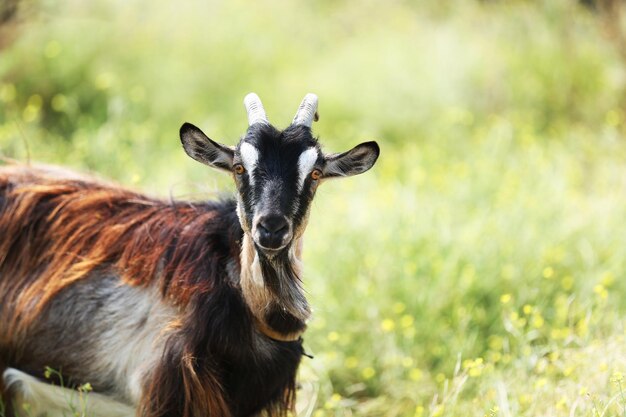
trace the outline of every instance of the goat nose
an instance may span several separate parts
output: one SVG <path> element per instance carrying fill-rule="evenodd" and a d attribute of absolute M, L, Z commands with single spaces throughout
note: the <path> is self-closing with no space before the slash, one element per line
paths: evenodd
<path fill-rule="evenodd" d="M 269 216 L 264 216 L 259 219 L 259 226 L 269 233 L 277 233 L 288 227 L 287 219 L 283 216 L 277 215 L 267 215 Z"/>
<path fill-rule="evenodd" d="M 289 232 L 289 224 L 286 218 L 280 215 L 267 215 L 260 218 L 258 222 L 259 242 L 263 247 L 274 249 L 282 247 L 284 242 L 283 241 L 285 237 Z"/>

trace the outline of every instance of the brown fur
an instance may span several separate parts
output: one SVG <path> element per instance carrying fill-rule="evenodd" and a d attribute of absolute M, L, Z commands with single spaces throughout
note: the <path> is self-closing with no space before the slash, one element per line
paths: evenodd
<path fill-rule="evenodd" d="M 215 212 L 200 205 L 161 201 L 103 183 L 79 177 L 68 178 L 55 171 L 11 165 L 0 168 L 0 310 L 0 318 L 10 320 L 6 326 L 0 326 L 0 359 L 3 346 L 11 346 L 17 338 L 24 334 L 46 305 L 59 292 L 101 268 L 110 268 L 116 271 L 124 283 L 137 286 L 158 285 L 164 298 L 183 311 L 193 296 L 210 293 L 211 280 L 202 279 L 210 274 L 202 269 L 206 263 L 196 262 L 211 255 L 211 247 L 201 247 L 197 242 L 204 225 L 212 221 Z M 216 415 L 227 417 L 231 415 L 219 382 L 204 362 L 200 368 L 196 357 L 184 347 L 182 364 L 173 357 L 163 361 L 155 370 L 139 408 L 144 415 L 172 415 L 172 404 L 178 403 L 185 416 Z M 169 323 L 169 331 L 176 332 L 182 323 Z M 277 414 L 282 415 L 289 405 L 285 404 Z M 231 256 L 238 261 L 238 247 Z M 286 393 L 286 397 L 292 398 L 294 393 Z M 182 398 L 167 398 L 179 394 Z"/>
<path fill-rule="evenodd" d="M 191 294 L 197 291 L 208 292 L 207 282 L 197 282 L 197 264 L 190 253 L 199 228 L 213 217 L 213 212 L 200 212 L 193 204 L 181 205 L 159 201 L 123 189 L 81 179 L 60 179 L 46 171 L 27 171 L 19 167 L 9 166 L 0 170 L 0 191 L 4 196 L 0 228 L 4 238 L 0 242 L 0 263 L 3 275 L 11 277 L 0 282 L 0 296 L 6 301 L 17 300 L 14 308 L 17 314 L 9 329 L 17 332 L 31 321 L 46 303 L 60 291 L 103 265 L 113 265 L 125 282 L 134 285 L 147 285 L 158 277 L 161 291 L 178 305 L 186 305 Z M 162 264 L 166 250 L 176 247 L 167 264 Z"/>

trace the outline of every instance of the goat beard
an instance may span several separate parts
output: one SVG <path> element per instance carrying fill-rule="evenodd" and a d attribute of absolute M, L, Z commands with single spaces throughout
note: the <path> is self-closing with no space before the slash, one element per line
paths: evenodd
<path fill-rule="evenodd" d="M 306 321 L 311 313 L 310 308 L 306 299 L 299 274 L 299 261 L 291 252 L 291 244 L 289 247 L 269 257 L 262 252 L 257 250 L 257 254 L 264 283 L 267 288 L 275 298 L 276 307 L 282 309 L 301 321 Z"/>

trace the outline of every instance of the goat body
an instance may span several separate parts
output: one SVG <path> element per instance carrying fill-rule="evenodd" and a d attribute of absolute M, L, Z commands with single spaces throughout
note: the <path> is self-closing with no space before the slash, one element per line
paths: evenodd
<path fill-rule="evenodd" d="M 75 386 L 89 382 L 96 392 L 93 407 L 108 417 L 132 413 L 145 417 L 240 417 L 256 415 L 283 416 L 294 406 L 296 372 L 303 353 L 301 337 L 311 313 L 300 279 L 302 238 L 316 190 L 325 179 L 358 175 L 372 168 L 380 153 L 377 142 L 364 142 L 344 153 L 325 154 L 310 128 L 317 115 L 317 96 L 307 93 L 290 126 L 281 131 L 270 124 L 258 96 L 250 94 L 244 99 L 250 127 L 235 148 L 213 141 L 195 126 L 185 122 L 179 131 L 183 147 L 191 158 L 232 175 L 237 189 L 236 199 L 205 203 L 165 202 L 87 178 L 71 175 L 61 169 L 29 168 L 17 165 L 0 168 L 0 377 L 0 392 L 21 402 L 33 401 L 35 414 L 55 408 L 67 392 L 40 381 L 44 376 L 56 376 L 47 382 Z M 47 365 L 60 372 L 49 375 L 44 370 Z"/>
<path fill-rule="evenodd" d="M 0 365 L 21 370 L 42 379 L 46 365 L 58 369 L 67 379 L 66 384 L 73 386 L 89 382 L 96 392 L 138 408 L 144 416 L 248 416 L 265 409 L 276 415 L 283 414 L 292 406 L 295 389 L 295 374 L 303 352 L 301 341 L 284 342 L 273 340 L 260 333 L 242 295 L 239 278 L 241 270 L 240 256 L 243 232 L 237 217 L 234 200 L 206 203 L 166 202 L 85 178 L 64 178 L 49 170 L 8 166 L 0 168 Z"/>

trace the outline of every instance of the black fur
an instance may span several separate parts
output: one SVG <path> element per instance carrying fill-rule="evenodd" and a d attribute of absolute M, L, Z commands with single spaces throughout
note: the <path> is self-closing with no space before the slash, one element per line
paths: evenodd
<path fill-rule="evenodd" d="M 61 371 L 71 385 L 90 382 L 96 391 L 131 404 L 133 400 L 127 376 L 118 374 L 123 366 L 139 373 L 143 386 L 137 414 L 151 417 L 212 416 L 245 417 L 261 414 L 276 417 L 285 417 L 294 404 L 296 372 L 303 354 L 302 339 L 286 343 L 273 339 L 294 340 L 305 328 L 310 311 L 298 276 L 300 247 L 294 247 L 304 229 L 311 202 L 322 174 L 345 176 L 361 173 L 372 167 L 380 151 L 374 142 L 362 144 L 343 154 L 324 156 L 309 127 L 294 124 L 282 131 L 261 122 L 250 127 L 236 150 L 212 141 L 195 126 L 186 123 L 181 129 L 181 140 L 188 154 L 198 161 L 234 174 L 243 216 L 239 219 L 235 200 L 204 203 L 163 202 L 118 188 L 82 180 L 54 179 L 30 168 L 0 171 L 0 237 L 0 278 L 0 311 L 9 325 L 0 324 L 0 371 L 8 365 L 40 377 L 45 365 Z M 253 235 L 260 231 L 252 222 L 265 216 L 283 217 L 289 230 L 273 249 L 264 249 L 252 235 L 265 287 L 256 300 L 259 293 L 242 291 L 242 259 L 249 261 L 250 246 L 243 245 L 245 257 L 241 257 L 245 230 Z M 115 361 L 125 340 L 153 340 L 163 353 L 149 370 Z M 248 142 L 256 149 L 260 157 L 250 173 L 239 168 L 241 144 Z M 152 295 L 136 294 L 140 286 L 158 289 L 168 306 L 158 305 L 160 315 L 151 316 Z M 300 157 L 309 148 L 318 153 L 312 167 L 320 173 L 298 172 Z M 18 197 L 8 195 L 13 183 L 20 188 Z M 127 311 L 136 300 L 143 301 L 136 311 Z M 145 328 L 147 336 L 134 334 Z M 114 330 L 119 338 L 109 337 Z M 113 339 L 117 345 L 104 343 Z"/>
<path fill-rule="evenodd" d="M 242 295 L 238 278 L 240 274 L 239 256 L 243 232 L 237 217 L 234 199 L 219 202 L 195 203 L 163 203 L 159 210 L 179 210 L 192 208 L 200 218 L 207 213 L 213 213 L 209 220 L 199 224 L 188 223 L 179 230 L 192 230 L 197 239 L 181 247 L 181 237 L 172 241 L 162 260 L 164 265 L 175 264 L 172 259 L 193 260 L 197 274 L 194 281 L 185 284 L 193 289 L 190 301 L 185 305 L 180 325 L 167 334 L 163 358 L 145 381 L 150 400 L 145 410 L 149 416 L 180 417 L 191 402 L 187 394 L 189 369 L 184 366 L 189 363 L 208 396 L 221 392 L 228 413 L 217 414 L 243 417 L 255 415 L 263 410 L 270 410 L 274 416 L 284 416 L 295 394 L 296 372 L 303 353 L 302 341 L 282 342 L 271 339 L 259 332 Z M 63 373 L 63 386 L 74 387 L 89 381 L 96 392 L 110 396 L 122 402 L 131 402 L 124 391 L 118 391 L 113 368 L 102 374 L 96 374 L 88 368 L 97 347 L 84 342 L 105 331 L 114 314 L 132 315 L 135 329 L 145 325 L 147 318 L 144 311 L 119 310 L 119 306 L 128 304 L 119 300 L 141 289 L 122 283 L 113 265 L 104 265 L 89 276 L 62 290 L 45 308 L 40 317 L 28 330 L 22 341 L 16 341 L 17 345 L 9 347 L 0 343 L 0 373 L 7 366 L 16 368 L 44 380 L 44 367 L 49 366 Z M 165 297 L 177 284 L 177 270 L 165 268 L 161 272 L 162 293 Z M 110 210 L 118 210 L 126 202 L 111 204 Z M 154 230 L 154 238 L 159 239 L 159 230 Z M 34 227 L 43 228 L 46 224 L 38 223 Z M 59 386 L 60 380 L 48 379 Z M 204 415 L 193 410 L 190 415 Z M 185 251 L 184 258 L 178 251 Z"/>
<path fill-rule="evenodd" d="M 291 125 L 287 129 L 280 131 L 270 125 L 256 124 L 249 128 L 247 133 L 238 146 L 238 152 L 242 143 L 246 142 L 252 144 L 262 155 L 253 175 L 258 179 L 253 190 L 250 186 L 248 173 L 236 182 L 242 198 L 248 224 L 252 224 L 253 208 L 259 204 L 271 203 L 273 212 L 289 214 L 294 212 L 294 208 L 299 207 L 293 217 L 289 215 L 293 222 L 293 228 L 296 229 L 301 225 L 314 194 L 314 189 L 309 178 L 304 184 L 304 192 L 299 195 L 297 190 L 298 170 L 298 160 L 303 151 L 314 146 L 318 151 L 318 158 L 317 165 L 323 166 L 324 158 L 317 139 L 313 137 L 309 128 L 301 125 Z M 235 163 L 239 162 L 236 152 Z"/>
<path fill-rule="evenodd" d="M 303 353 L 302 342 L 283 342 L 272 340 L 257 332 L 250 312 L 243 299 L 237 282 L 233 283 L 223 271 L 227 271 L 227 261 L 236 258 L 243 233 L 236 218 L 233 201 L 228 201 L 214 208 L 221 212 L 211 230 L 205 230 L 205 245 L 212 247 L 212 261 L 218 260 L 208 272 L 216 279 L 210 291 L 195 293 L 188 307 L 180 329 L 171 337 L 166 350 L 163 373 L 180 376 L 180 358 L 186 354 L 196 358 L 195 367 L 198 374 L 209 374 L 217 376 L 233 416 L 252 416 L 264 409 L 274 409 L 277 415 L 284 413 L 285 395 L 294 392 L 296 372 Z M 184 386 L 180 383 L 173 383 L 169 388 L 170 404 L 177 404 L 175 397 L 183 395 L 180 391 Z M 178 416 L 181 410 L 176 407 L 162 416 Z"/>

